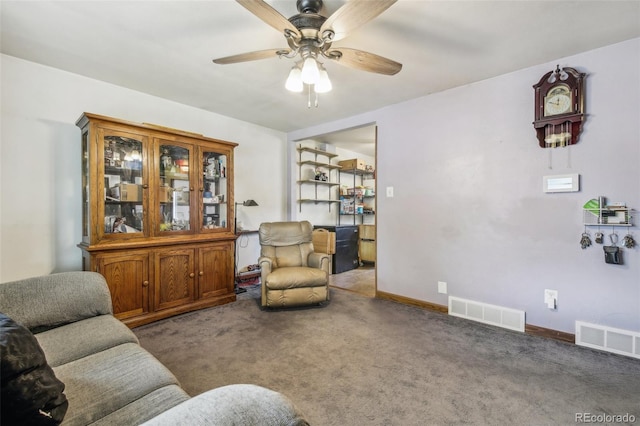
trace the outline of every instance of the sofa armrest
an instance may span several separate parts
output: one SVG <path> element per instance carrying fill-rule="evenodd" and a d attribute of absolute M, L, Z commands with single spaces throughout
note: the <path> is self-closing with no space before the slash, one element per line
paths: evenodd
<path fill-rule="evenodd" d="M 266 256 L 262 256 L 258 259 L 258 263 L 261 269 L 261 302 L 262 306 L 266 306 L 267 276 L 272 272 L 273 268 L 273 259 Z"/>
<path fill-rule="evenodd" d="M 313 252 L 308 255 L 308 265 L 311 267 L 321 269 L 325 271 L 328 275 L 330 273 L 329 269 L 330 261 L 330 255 L 325 253 Z"/>
<path fill-rule="evenodd" d="M 273 268 L 273 263 L 274 263 L 272 258 L 264 256 L 262 256 L 258 259 L 258 263 L 261 269 L 261 277 L 263 282 L 264 282 L 267 275 L 272 272 Z"/>
<path fill-rule="evenodd" d="M 100 315 L 113 314 L 110 293 L 106 282 L 103 276 L 94 272 L 85 272 L 75 271 L 36 277 L 0 284 L 0 311 L 34 332 L 39 332 L 65 324 Z"/>
<path fill-rule="evenodd" d="M 256 385 L 238 384 L 217 388 L 198 395 L 166 411 L 146 422 L 141 426 L 180 425 L 190 426 L 211 425 L 223 426 L 242 425 L 281 426 L 310 426 L 302 414 L 289 399 L 279 393 Z"/>

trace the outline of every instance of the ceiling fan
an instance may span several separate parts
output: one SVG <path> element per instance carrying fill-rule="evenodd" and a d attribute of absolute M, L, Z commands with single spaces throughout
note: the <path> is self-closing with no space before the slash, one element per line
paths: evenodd
<path fill-rule="evenodd" d="M 351 68 L 387 75 L 394 75 L 401 70 L 402 64 L 375 54 L 351 48 L 332 47 L 333 42 L 343 39 L 352 31 L 378 16 L 398 0 L 350 0 L 328 17 L 320 16 L 323 0 L 297 0 L 296 5 L 299 13 L 287 19 L 263 0 L 235 0 L 266 23 L 283 34 L 288 44 L 288 48 L 262 50 L 229 56 L 212 60 L 217 64 L 230 64 L 276 57 L 299 58 L 292 69 L 286 84 L 287 89 L 298 92 L 303 90 L 303 83 L 314 87 L 316 94 L 331 90 L 331 85 L 324 67 L 318 60 L 322 57 L 326 59 Z"/>

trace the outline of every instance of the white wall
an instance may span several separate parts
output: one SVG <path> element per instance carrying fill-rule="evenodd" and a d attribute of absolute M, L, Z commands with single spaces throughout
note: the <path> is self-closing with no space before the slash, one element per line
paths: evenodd
<path fill-rule="evenodd" d="M 238 219 L 249 229 L 256 229 L 261 221 L 282 220 L 286 217 L 286 134 L 95 80 L 21 60 L 10 56 L 2 55 L 1 96 L 2 123 L 0 153 L 0 282 L 54 272 L 81 269 L 81 251 L 75 246 L 81 239 L 80 131 L 74 124 L 83 111 L 139 122 L 147 122 L 203 134 L 207 136 L 240 143 L 235 152 L 235 200 L 256 199 L 259 207 L 238 207 Z M 238 266 L 256 263 L 259 252 L 256 235 L 243 237 Z"/>
<path fill-rule="evenodd" d="M 636 39 L 541 65 L 342 120 L 288 134 L 291 141 L 375 121 L 378 127 L 377 158 L 378 290 L 446 306 L 448 296 L 437 293 L 437 281 L 447 281 L 450 295 L 526 310 L 526 323 L 572 333 L 577 319 L 640 332 L 640 248 L 624 249 L 624 265 L 605 264 L 601 245 L 582 250 L 579 243 L 583 231 L 581 206 L 589 199 L 604 195 L 609 201 L 622 201 L 640 211 L 640 39 Z M 540 149 L 533 128 L 533 84 L 557 65 L 574 67 L 586 73 L 586 121 L 578 144 L 569 148 Z M 548 195 L 542 192 L 542 177 L 547 174 L 580 173 L 581 192 Z M 543 303 L 544 288 L 559 291 L 558 309 L 552 312 Z M 386 186 L 394 186 L 395 196 L 387 199 L 384 195 Z M 637 225 L 629 231 L 640 242 Z M 628 229 L 616 229 L 621 239 Z M 608 235 L 612 228 L 601 229 Z M 634 220 L 640 225 L 640 214 Z"/>

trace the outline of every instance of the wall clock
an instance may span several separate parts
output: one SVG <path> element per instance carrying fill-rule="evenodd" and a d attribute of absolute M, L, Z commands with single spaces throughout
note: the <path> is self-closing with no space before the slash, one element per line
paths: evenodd
<path fill-rule="evenodd" d="M 584 111 L 584 81 L 586 74 L 578 72 L 576 69 L 567 67 L 561 68 L 557 65 L 556 70 L 546 73 L 534 87 L 535 95 L 535 118 L 533 124 L 536 132 L 540 147 L 545 148 L 551 148 L 569 146 L 577 143 L 585 116 Z"/>

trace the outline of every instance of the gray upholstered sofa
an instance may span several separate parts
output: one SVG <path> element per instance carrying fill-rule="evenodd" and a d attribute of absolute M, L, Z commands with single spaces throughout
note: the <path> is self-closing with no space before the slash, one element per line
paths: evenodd
<path fill-rule="evenodd" d="M 308 425 L 302 415 L 287 398 L 276 392 L 254 385 L 231 385 L 215 389 L 191 398 L 180 386 L 173 374 L 149 353 L 140 346 L 134 333 L 112 315 L 111 298 L 104 278 L 95 272 L 68 272 L 0 284 L 0 312 L 27 328 L 34 334 L 57 378 L 64 383 L 68 406 L 62 425 L 136 425 L 144 423 L 150 425 Z"/>

